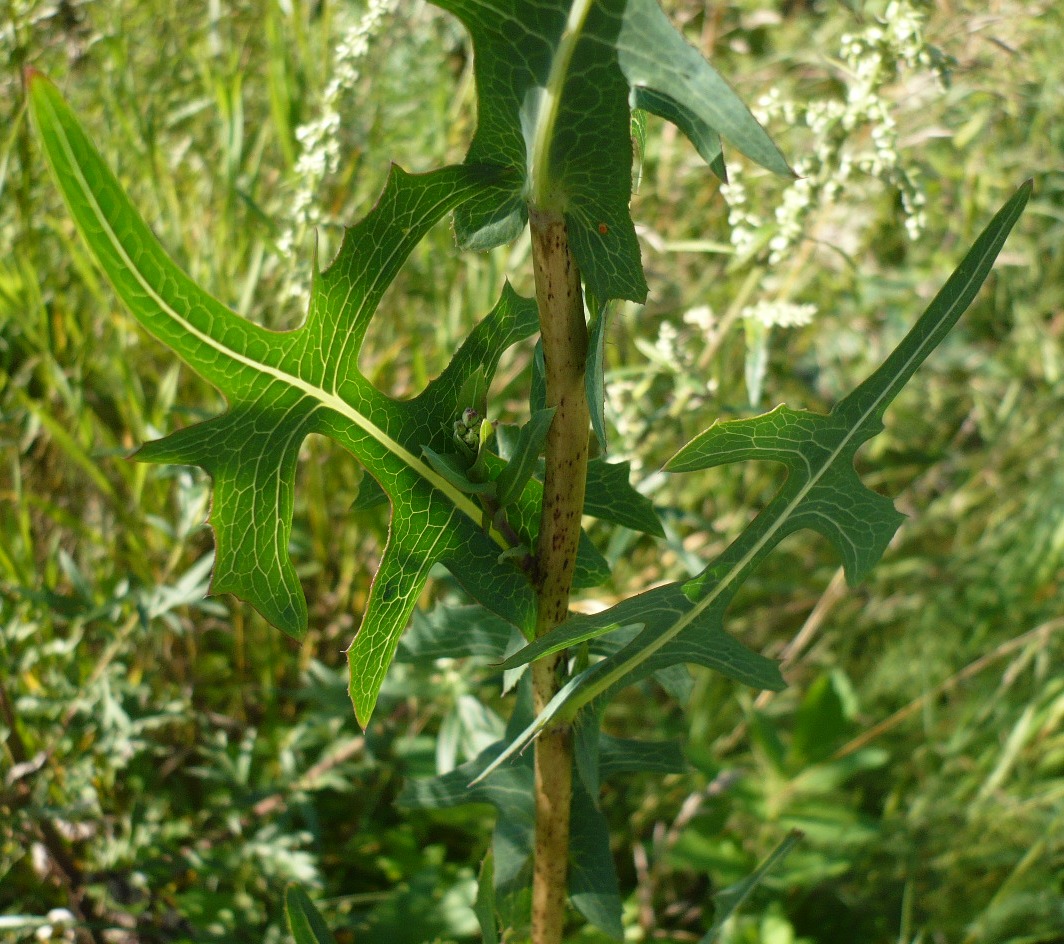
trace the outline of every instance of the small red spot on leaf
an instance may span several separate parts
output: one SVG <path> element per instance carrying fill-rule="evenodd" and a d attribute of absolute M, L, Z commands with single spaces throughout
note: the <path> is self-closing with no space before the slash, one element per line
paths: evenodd
<path fill-rule="evenodd" d="M 609 231 L 609 228 L 607 224 L 603 222 L 599 223 L 597 228 L 600 235 L 607 235 Z"/>

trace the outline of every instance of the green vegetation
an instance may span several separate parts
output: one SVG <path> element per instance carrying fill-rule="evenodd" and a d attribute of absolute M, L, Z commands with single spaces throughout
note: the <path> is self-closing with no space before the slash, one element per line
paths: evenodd
<path fill-rule="evenodd" d="M 856 456 L 861 480 L 910 515 L 879 564 L 854 591 L 844 587 L 836 548 L 807 531 L 785 539 L 733 597 L 726 629 L 753 651 L 784 659 L 785 691 L 759 694 L 704 669 L 663 683 L 690 688 L 684 713 L 650 681 L 613 698 L 601 741 L 602 812 L 610 833 L 626 935 L 635 940 L 698 940 L 713 920 L 713 892 L 740 883 L 795 827 L 805 834 L 722 928 L 722 941 L 1058 941 L 1064 934 L 1064 683 L 1060 671 L 1064 554 L 1063 412 L 1060 11 L 1021 6 L 924 14 L 906 3 L 847 9 L 671 3 L 670 14 L 738 85 L 803 177 L 774 179 L 726 151 L 730 182 L 719 188 L 688 142 L 654 117 L 637 125 L 639 187 L 633 209 L 652 295 L 593 323 L 592 356 L 603 360 L 607 411 L 593 420 L 660 514 L 666 551 L 631 497 L 624 527 L 605 514 L 587 528 L 614 576 L 580 595 L 594 614 L 647 587 L 685 583 L 728 548 L 781 482 L 776 466 L 746 462 L 674 477 L 655 471 L 713 418 L 752 415 L 759 400 L 825 413 L 884 361 L 1019 179 L 1035 176 L 1035 195 L 981 297 L 885 415 L 886 429 Z M 214 542 L 204 526 L 210 483 L 195 467 L 124 462 L 132 447 L 221 412 L 218 394 L 142 333 L 99 277 L 50 185 L 15 71 L 7 74 L 0 185 L 0 368 L 3 465 L 0 512 L 0 912 L 0 928 L 16 940 L 66 933 L 51 908 L 71 908 L 138 941 L 286 940 L 285 888 L 308 888 L 339 941 L 476 940 L 473 898 L 493 819 L 490 806 L 456 806 L 484 749 L 532 721 L 500 697 L 497 661 L 511 630 L 484 610 L 456 609 L 460 590 L 444 570 L 408 594 L 418 605 L 364 735 L 351 714 L 344 651 L 373 597 L 368 578 L 385 555 L 389 515 L 352 457 L 313 435 L 297 454 L 288 585 L 307 595 L 306 636 L 293 644 L 234 598 L 205 598 Z M 428 7 L 239 4 L 178 10 L 151 3 L 52 7 L 24 0 L 5 12 L 4 52 L 56 78 L 152 230 L 194 281 L 255 324 L 290 329 L 304 318 L 315 226 L 319 259 L 344 261 L 340 225 L 366 217 L 393 159 L 415 173 L 461 161 L 475 128 L 470 48 L 456 21 Z M 496 306 L 505 277 L 531 295 L 528 238 L 479 256 L 455 252 L 450 228 L 425 220 L 426 233 L 381 299 L 351 376 L 366 387 L 408 397 L 438 379 L 476 320 Z M 529 417 L 528 344 L 497 354 L 489 418 L 518 425 Z M 299 943 L 321 932 L 306 896 L 289 891 L 291 931 Z M 630 777 L 635 738 L 682 739 L 688 767 L 668 743 L 638 756 L 645 773 Z M 489 501 L 538 488 L 515 470 Z M 632 278 L 602 294 L 640 297 Z M 491 777 L 472 789 L 498 807 Z M 472 489 L 470 521 L 489 508 Z M 427 477 L 449 474 L 425 452 Z M 588 928 L 567 939 L 605 940 Z"/>

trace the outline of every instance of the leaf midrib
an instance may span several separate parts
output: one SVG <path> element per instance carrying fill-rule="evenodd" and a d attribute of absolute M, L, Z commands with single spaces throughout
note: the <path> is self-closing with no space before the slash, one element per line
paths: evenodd
<path fill-rule="evenodd" d="M 595 0 L 574 0 L 552 61 L 547 83 L 543 90 L 533 132 L 530 158 L 531 202 L 540 209 L 545 209 L 551 195 L 549 178 L 550 166 L 549 158 L 551 145 L 565 83 L 576 47 L 583 34 L 583 27 Z"/>
<path fill-rule="evenodd" d="M 111 245 L 141 287 L 163 312 L 184 330 L 221 355 L 299 390 L 310 399 L 340 414 L 366 433 L 435 488 L 445 494 L 451 502 L 479 527 L 482 519 L 481 508 L 432 470 L 429 466 L 337 395 L 304 380 L 300 377 L 256 360 L 225 346 L 184 318 L 156 290 L 127 252 L 124 245 L 115 232 L 82 172 L 81 165 L 72 147 L 63 122 L 51 102 L 47 100 L 47 106 L 52 112 L 54 132 L 74 173 L 83 199 L 92 212 Z M 507 548 L 509 543 L 492 527 L 488 535 L 501 547 Z M 397 508 L 393 502 L 393 514 Z"/>
<path fill-rule="evenodd" d="M 709 608 L 737 578 L 745 568 L 778 533 L 790 519 L 796 508 L 827 472 L 876 410 L 893 399 L 891 392 L 892 384 L 888 381 L 862 414 L 857 422 L 853 424 L 820 468 L 796 494 L 769 528 L 728 571 L 707 595 L 682 616 L 666 631 L 591 685 L 573 696 L 572 701 L 565 709 L 565 717 L 572 718 L 578 710 L 607 689 L 630 671 L 633 663 L 640 664 L 681 633 Z M 934 348 L 934 329 L 948 319 L 978 274 L 986 254 L 994 252 L 992 243 L 973 267 L 971 273 L 952 303 L 945 310 L 894 376 L 905 376 L 913 363 L 919 364 L 927 356 L 924 352 L 929 343 Z M 852 392 L 835 407 L 837 412 L 852 396 Z M 866 383 L 875 380 L 874 373 Z"/>

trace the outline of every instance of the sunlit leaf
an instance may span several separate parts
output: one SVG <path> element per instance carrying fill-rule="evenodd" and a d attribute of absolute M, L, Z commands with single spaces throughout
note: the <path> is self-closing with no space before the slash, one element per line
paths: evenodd
<path fill-rule="evenodd" d="M 313 432 L 328 436 L 355 455 L 392 501 L 391 527 L 358 634 L 349 651 L 352 698 L 359 721 L 367 724 L 399 638 L 433 566 L 443 562 L 474 597 L 520 628 L 533 621 L 533 593 L 518 564 L 498 558 L 510 545 L 496 530 L 483 531 L 481 506 L 423 459 L 423 447 L 447 452 L 471 377 L 489 382 L 503 350 L 536 329 L 535 305 L 506 288 L 496 308 L 474 329 L 444 372 L 413 400 L 397 401 L 375 389 L 358 369 L 358 355 L 375 308 L 413 247 L 444 215 L 466 200 L 483 199 L 500 173 L 463 165 L 413 177 L 394 167 L 377 207 L 346 233 L 336 259 L 314 279 L 307 321 L 298 329 L 278 334 L 246 321 L 196 286 L 170 259 L 139 216 L 53 85 L 37 72 L 29 75 L 31 108 L 52 169 L 86 243 L 137 320 L 226 396 L 228 412 L 141 448 L 142 460 L 203 466 L 212 476 L 214 489 L 211 521 L 218 543 L 212 590 L 240 595 L 284 631 L 299 638 L 307 628 L 307 607 L 289 552 L 297 460 L 302 439 Z M 514 527 L 531 543 L 538 523 L 538 483 L 532 482 L 514 505 Z M 606 567 L 591 549 L 587 571 L 599 578 Z"/>
<path fill-rule="evenodd" d="M 466 159 L 471 164 L 501 166 L 515 174 L 507 200 L 467 205 L 456 211 L 458 235 L 470 247 L 487 248 L 513 239 L 527 222 L 529 208 L 564 213 L 573 251 L 590 293 L 602 302 L 616 297 L 644 301 L 647 292 L 634 228 L 628 209 L 632 184 L 631 107 L 643 108 L 676 123 L 720 176 L 724 168 L 718 152 L 720 136 L 767 169 L 782 175 L 792 174 L 784 157 L 733 90 L 675 28 L 655 0 L 435 0 L 459 19 L 472 36 L 478 94 L 477 129 Z"/>
<path fill-rule="evenodd" d="M 882 554 L 903 517 L 888 499 L 865 487 L 852 464 L 858 447 L 881 431 L 883 413 L 909 379 L 949 331 L 974 298 L 1029 199 L 1031 184 L 1027 181 L 999 210 L 928 308 L 885 362 L 826 416 L 780 407 L 764 416 L 716 424 L 681 450 L 666 466 L 673 471 L 691 471 L 748 458 L 784 463 L 789 473 L 783 486 L 757 517 L 702 573 L 686 583 L 665 585 L 627 599 L 598 614 L 575 617 L 504 662 L 506 668 L 631 625 L 644 627 L 637 637 L 614 654 L 569 681 L 495 762 L 499 765 L 530 742 L 541 731 L 557 721 L 571 721 L 584 706 L 646 676 L 650 670 L 679 661 L 707 662 L 708 656 L 719 660 L 727 635 L 722 629 L 725 611 L 741 585 L 785 536 L 805 527 L 825 535 L 838 550 L 851 584 L 862 578 Z M 770 680 L 739 677 L 759 664 L 737 642 L 724 668 L 713 666 L 728 676 L 763 687 L 780 688 L 782 683 L 764 684 Z"/>

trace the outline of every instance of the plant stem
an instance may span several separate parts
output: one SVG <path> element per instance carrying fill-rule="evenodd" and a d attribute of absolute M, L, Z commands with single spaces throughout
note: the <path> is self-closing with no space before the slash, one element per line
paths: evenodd
<path fill-rule="evenodd" d="M 584 382 L 588 342 L 578 269 L 570 249 L 565 221 L 560 215 L 531 212 L 532 251 L 545 369 L 546 405 L 557 409 L 545 444 L 546 466 L 542 510 L 536 553 L 537 637 L 547 634 L 566 619 L 578 545 L 585 490 L 590 420 Z M 532 924 L 532 944 L 561 944 L 564 925 L 567 883 L 573 755 L 571 731 L 567 725 L 547 728 L 535 743 L 535 831 Z M 559 689 L 558 669 L 564 654 L 558 652 L 532 663 L 535 713 L 541 712 Z"/>

